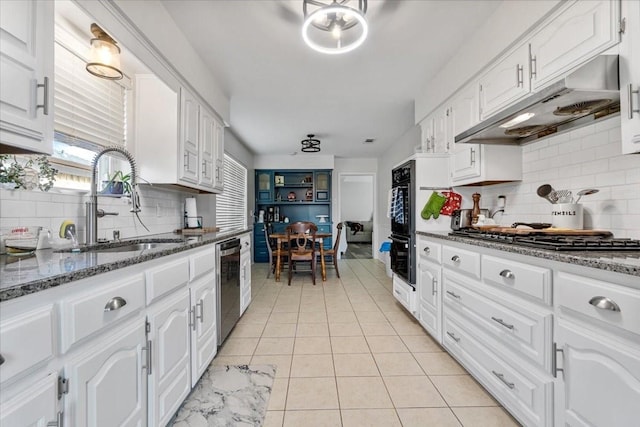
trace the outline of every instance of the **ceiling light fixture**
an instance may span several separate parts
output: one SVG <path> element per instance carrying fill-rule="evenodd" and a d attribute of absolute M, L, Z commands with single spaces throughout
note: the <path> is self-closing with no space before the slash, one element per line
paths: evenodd
<path fill-rule="evenodd" d="M 307 136 L 308 138 L 301 141 L 302 146 L 301 151 L 304 152 L 308 153 L 319 152 L 320 150 L 320 140 L 316 139 L 314 139 L 315 134 L 308 134 Z"/>
<path fill-rule="evenodd" d="M 90 55 L 91 59 L 86 65 L 86 70 L 93 75 L 102 78 L 112 80 L 119 80 L 123 78 L 123 74 L 120 68 L 120 49 L 115 40 L 97 25 L 94 22 L 91 26 L 91 31 L 95 38 L 91 39 L 91 51 Z"/>
<path fill-rule="evenodd" d="M 364 42 L 368 33 L 368 25 L 364 16 L 367 9 L 367 0 L 334 0 L 329 3 L 319 0 L 303 0 L 304 23 L 302 29 L 302 35 L 306 44 L 316 51 L 327 54 L 340 54 L 354 50 Z M 347 6 L 348 3 L 358 3 L 358 8 Z"/>

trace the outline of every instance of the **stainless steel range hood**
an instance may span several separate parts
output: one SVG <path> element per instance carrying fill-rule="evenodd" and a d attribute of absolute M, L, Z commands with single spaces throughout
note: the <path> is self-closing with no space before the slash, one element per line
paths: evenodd
<path fill-rule="evenodd" d="M 530 95 L 521 101 L 502 111 L 455 137 L 455 142 L 482 144 L 521 144 L 590 124 L 602 118 L 619 112 L 619 104 L 618 55 L 600 55 L 559 81 Z"/>

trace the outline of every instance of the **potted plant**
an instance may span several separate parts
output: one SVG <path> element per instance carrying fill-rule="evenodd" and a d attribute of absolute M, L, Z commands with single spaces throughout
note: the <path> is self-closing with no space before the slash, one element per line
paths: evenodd
<path fill-rule="evenodd" d="M 124 174 L 122 171 L 118 170 L 113 173 L 113 175 L 107 179 L 109 180 L 103 181 L 104 187 L 100 194 L 117 195 L 126 195 L 131 194 L 130 174 Z"/>
<path fill-rule="evenodd" d="M 0 155 L 0 184 L 2 184 L 2 188 L 9 189 L 14 189 L 24 187 L 24 181 L 26 174 L 23 166 L 18 162 L 16 157 L 13 155 L 13 161 L 11 161 L 11 156 L 7 155 Z"/>
<path fill-rule="evenodd" d="M 52 167 L 46 155 L 38 156 L 34 158 L 29 158 L 23 165 L 19 162 L 16 156 L 4 155 L 0 155 L 0 187 L 7 189 L 21 189 L 33 190 L 36 186 L 42 191 L 49 191 L 53 186 L 58 170 Z M 32 166 L 38 165 L 38 171 Z"/>

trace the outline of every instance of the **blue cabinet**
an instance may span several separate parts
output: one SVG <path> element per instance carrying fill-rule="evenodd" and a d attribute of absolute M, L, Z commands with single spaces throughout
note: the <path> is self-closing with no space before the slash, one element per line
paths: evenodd
<path fill-rule="evenodd" d="M 254 252 L 254 262 L 258 263 L 267 262 L 269 261 L 268 249 L 264 231 L 265 223 L 256 223 L 253 230 L 254 236 L 254 246 L 253 244 Z"/>

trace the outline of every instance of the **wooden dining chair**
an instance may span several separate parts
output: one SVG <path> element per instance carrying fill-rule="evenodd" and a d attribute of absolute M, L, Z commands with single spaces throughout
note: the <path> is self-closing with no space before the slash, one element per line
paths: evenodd
<path fill-rule="evenodd" d="M 338 257 L 337 255 L 339 250 L 338 248 L 340 243 L 340 239 L 343 225 L 341 221 L 337 226 L 337 234 L 332 248 L 324 250 L 325 264 L 329 261 L 332 261 L 334 267 L 336 271 L 337 277 L 340 278 L 340 275 L 338 267 Z"/>
<path fill-rule="evenodd" d="M 278 249 L 277 240 L 269 237 L 273 232 L 273 227 L 271 223 L 265 223 L 263 229 L 269 257 L 269 268 L 267 278 L 269 278 L 273 272 L 275 276 L 276 262 L 278 255 L 281 260 L 281 266 L 288 258 L 287 244 L 281 245 L 280 249 Z"/>
<path fill-rule="evenodd" d="M 310 270 L 312 274 L 312 279 L 313 285 L 315 285 L 316 265 L 316 240 L 317 226 L 311 222 L 297 222 L 290 225 L 286 228 L 287 233 L 288 251 L 288 285 L 291 285 L 292 276 L 294 272 L 294 267 L 296 272 L 302 271 L 298 268 L 295 263 L 302 261 L 310 263 Z"/>

